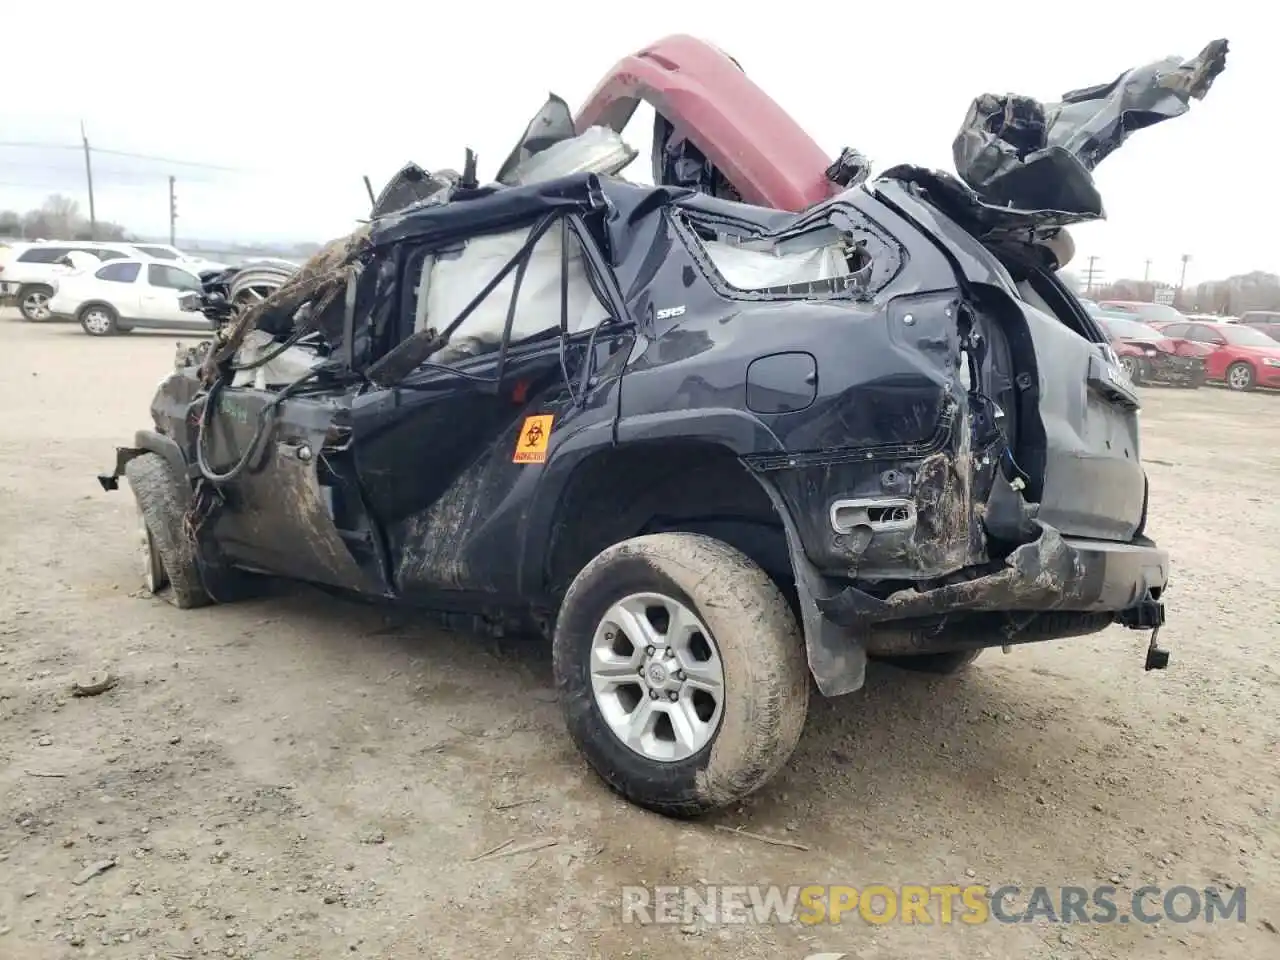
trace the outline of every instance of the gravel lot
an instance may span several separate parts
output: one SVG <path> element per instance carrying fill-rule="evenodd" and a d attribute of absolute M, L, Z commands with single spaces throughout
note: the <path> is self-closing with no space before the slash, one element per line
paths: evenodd
<path fill-rule="evenodd" d="M 149 334 L 90 340 L 74 325 L 28 325 L 5 311 L 0 323 L 0 958 L 647 957 L 797 958 L 827 950 L 862 958 L 1280 957 L 1280 672 L 1272 659 L 1280 610 L 1273 577 L 1280 568 L 1280 396 L 1146 389 L 1144 450 L 1152 485 L 1151 533 L 1173 553 L 1167 673 L 1143 673 L 1145 636 L 1116 628 L 1092 638 L 985 654 L 966 677 L 929 679 L 876 665 L 864 691 L 836 702 L 815 698 L 806 734 L 789 769 L 751 802 L 703 824 L 671 823 L 614 799 L 586 768 L 562 730 L 544 646 L 440 633 L 406 615 L 294 588 L 236 605 L 183 612 L 138 590 L 132 496 L 102 493 L 94 477 L 147 417 L 148 402 L 173 353 L 174 336 Z M 1245 923 L 870 925 L 855 917 L 839 925 L 624 926 L 620 890 L 626 884 L 768 883 L 1097 885 L 1114 879 L 1124 893 L 1144 884 L 1247 887 Z M 122 680 L 100 697 L 71 697 L 70 684 L 109 668 Z M 806 845 L 805 851 L 713 830 L 715 823 Z M 537 851 L 473 859 L 509 839 L 513 848 L 555 840 Z M 76 885 L 83 867 L 114 857 L 114 868 Z"/>

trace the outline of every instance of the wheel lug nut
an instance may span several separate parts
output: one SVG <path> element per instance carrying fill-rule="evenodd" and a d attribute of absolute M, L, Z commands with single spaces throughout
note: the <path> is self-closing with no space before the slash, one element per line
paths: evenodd
<path fill-rule="evenodd" d="M 668 659 L 674 657 L 674 652 L 671 648 L 667 648 L 664 653 L 664 657 Z"/>
<path fill-rule="evenodd" d="M 686 678 L 683 671 L 677 671 L 675 674 L 675 678 L 679 681 L 683 682 Z"/>
<path fill-rule="evenodd" d="M 650 690 L 650 698 L 655 700 L 659 698 L 659 693 L 655 690 Z"/>
<path fill-rule="evenodd" d="M 668 693 L 668 697 L 670 701 L 677 701 L 679 696 L 677 692 L 673 691 Z"/>
<path fill-rule="evenodd" d="M 643 666 L 640 666 L 637 671 L 638 675 L 642 677 L 645 675 L 645 670 Z"/>
<path fill-rule="evenodd" d="M 647 656 L 653 656 L 655 653 L 655 648 L 652 646 L 647 646 L 645 651 Z"/>

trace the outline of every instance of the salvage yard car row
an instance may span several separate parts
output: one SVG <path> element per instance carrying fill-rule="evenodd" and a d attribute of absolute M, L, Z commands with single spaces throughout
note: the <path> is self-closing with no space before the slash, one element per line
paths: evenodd
<path fill-rule="evenodd" d="M 29 323 L 69 318 L 78 321 L 88 335 L 102 336 L 125 332 L 135 327 L 161 327 L 181 330 L 212 331 L 211 325 L 203 317 L 178 308 L 180 294 L 202 289 L 202 277 L 227 266 L 188 255 L 170 245 L 79 241 L 38 241 L 8 245 L 0 262 L 0 300 L 14 302 Z"/>
<path fill-rule="evenodd" d="M 1207 382 L 1222 383 L 1234 391 L 1280 387 L 1280 344 L 1254 323 L 1193 320 L 1166 305 L 1126 301 L 1104 301 L 1088 309 L 1105 332 L 1127 375 L 1135 384 L 1156 383 L 1195 388 Z"/>

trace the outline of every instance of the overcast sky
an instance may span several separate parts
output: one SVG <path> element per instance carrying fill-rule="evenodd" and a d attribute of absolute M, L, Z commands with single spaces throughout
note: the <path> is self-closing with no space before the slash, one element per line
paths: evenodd
<path fill-rule="evenodd" d="M 670 32 L 697 34 L 729 52 L 834 157 L 845 144 L 862 149 L 879 170 L 901 161 L 952 169 L 950 144 L 972 97 L 983 92 L 1018 92 L 1050 100 L 1073 88 L 1112 81 L 1123 69 L 1173 54 L 1190 58 L 1214 37 L 1231 41 L 1227 70 L 1188 115 L 1140 132 L 1097 170 L 1109 221 L 1075 228 L 1078 271 L 1093 254 L 1105 279 L 1142 275 L 1148 257 L 1152 278 L 1176 281 L 1182 253 L 1191 254 L 1188 283 L 1260 268 L 1280 273 L 1280 192 L 1276 185 L 1280 88 L 1280 15 L 1256 0 L 1147 4 L 1087 1 L 1064 5 L 990 5 L 985 17 L 971 4 L 852 7 L 810 5 L 812 15 L 788 20 L 769 11 L 807 7 L 710 1 L 625 8 L 570 0 L 535 7 L 370 1 L 355 4 L 132 2 L 13 3 L 4 4 L 3 31 L 10 41 L 0 62 L 0 142 L 54 145 L 0 147 L 0 208 L 28 209 L 56 190 L 85 201 L 83 158 L 76 150 L 81 117 L 94 147 L 210 165 L 204 167 L 108 154 L 93 157 L 98 215 L 140 233 L 167 234 L 167 176 L 176 175 L 181 238 L 326 240 L 347 231 L 369 206 L 360 175 L 369 174 L 377 190 L 406 161 L 461 169 L 464 146 L 478 150 L 482 176 L 490 178 L 551 90 L 578 106 L 616 59 Z M 625 135 L 643 153 L 625 175 L 647 179 L 651 114 L 638 115 Z"/>

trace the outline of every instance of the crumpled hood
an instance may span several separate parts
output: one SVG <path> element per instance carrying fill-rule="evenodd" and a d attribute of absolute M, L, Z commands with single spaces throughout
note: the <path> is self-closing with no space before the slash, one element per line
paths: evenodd
<path fill-rule="evenodd" d="M 1225 66 L 1228 43 L 1223 39 L 1211 41 L 1196 57 L 1186 60 L 1173 56 L 1127 70 L 1110 83 L 1071 91 L 1055 103 L 1045 103 L 1024 95 L 983 93 L 972 103 L 952 146 L 957 175 L 904 164 L 883 172 L 882 177 L 913 182 L 925 188 L 945 212 L 982 236 L 1042 241 L 1066 225 L 1105 218 L 1105 210 L 1092 174 L 1097 165 L 1124 143 L 1132 132 L 1188 112 L 1190 99 L 1202 99 Z"/>

